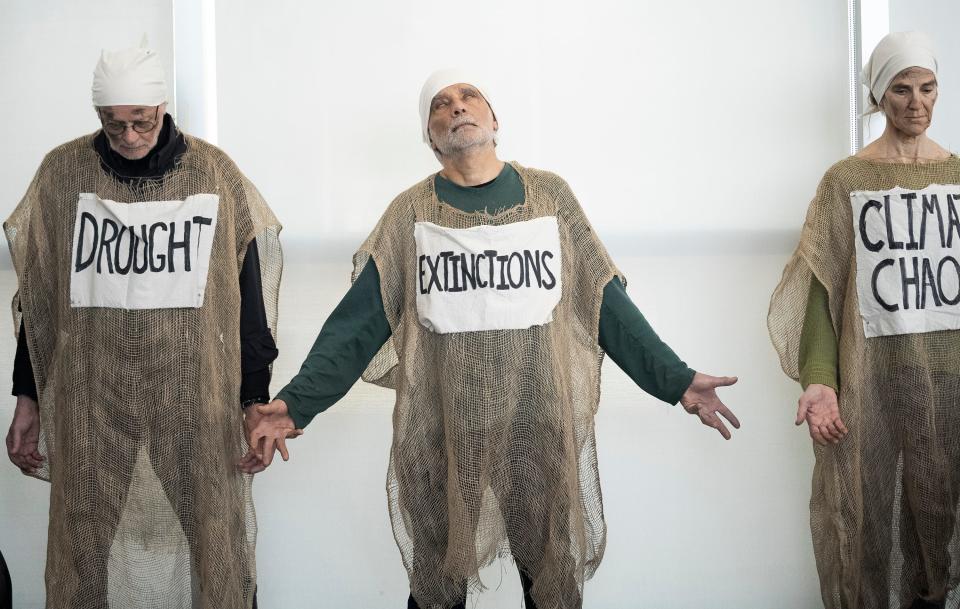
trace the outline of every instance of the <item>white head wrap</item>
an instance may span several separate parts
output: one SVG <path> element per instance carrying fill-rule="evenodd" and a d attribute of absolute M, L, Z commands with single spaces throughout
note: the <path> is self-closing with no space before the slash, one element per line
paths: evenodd
<path fill-rule="evenodd" d="M 934 54 L 932 41 L 926 34 L 919 32 L 895 32 L 887 35 L 878 43 L 861 73 L 861 83 L 869 89 L 878 105 L 892 81 L 903 70 L 913 67 L 925 68 L 936 74 L 938 70 L 938 63 Z M 881 111 L 879 106 L 871 103 L 865 114 Z"/>
<path fill-rule="evenodd" d="M 493 111 L 493 105 L 490 97 L 487 93 L 488 89 L 476 80 L 476 75 L 460 69 L 446 69 L 436 71 L 427 79 L 422 88 L 420 95 L 419 107 L 422 126 L 423 141 L 431 147 L 428 126 L 432 99 L 443 89 L 451 85 L 460 83 L 469 84 L 478 90 Z"/>
<path fill-rule="evenodd" d="M 158 54 L 150 49 L 141 47 L 111 51 L 103 50 L 94 72 L 92 91 L 93 104 L 98 107 L 122 105 L 157 106 L 167 101 L 167 90 L 163 67 Z"/>

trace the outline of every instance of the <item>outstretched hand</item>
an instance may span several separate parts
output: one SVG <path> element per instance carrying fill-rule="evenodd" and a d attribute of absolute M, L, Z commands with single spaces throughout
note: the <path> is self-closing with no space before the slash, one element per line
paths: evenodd
<path fill-rule="evenodd" d="M 716 394 L 716 388 L 733 385 L 738 381 L 737 377 L 716 377 L 696 372 L 692 382 L 681 398 L 680 403 L 688 413 L 697 415 L 704 425 L 717 429 L 722 436 L 727 440 L 731 439 L 731 434 L 718 415 L 722 415 L 735 428 L 739 429 L 740 424 L 736 416 L 722 402 Z"/>
<path fill-rule="evenodd" d="M 248 407 L 245 417 L 245 425 L 249 447 L 247 452 L 238 463 L 238 467 L 246 473 L 257 473 L 267 468 L 272 462 L 275 450 L 279 450 L 284 461 L 289 460 L 289 453 L 286 444 L 286 439 L 294 439 L 303 434 L 303 430 L 297 429 L 287 410 L 287 405 L 281 400 L 274 400 L 268 404 L 259 404 Z"/>
<path fill-rule="evenodd" d="M 811 383 L 799 399 L 797 415 L 795 423 L 799 426 L 806 420 L 808 424 L 811 438 L 819 444 L 825 446 L 831 443 L 836 444 L 849 432 L 840 417 L 837 395 L 834 389 L 826 385 Z"/>
<path fill-rule="evenodd" d="M 44 458 L 38 451 L 40 423 L 40 416 L 38 402 L 25 395 L 19 395 L 17 399 L 14 415 L 6 439 L 6 445 L 9 459 L 25 474 L 32 474 L 43 465 Z"/>

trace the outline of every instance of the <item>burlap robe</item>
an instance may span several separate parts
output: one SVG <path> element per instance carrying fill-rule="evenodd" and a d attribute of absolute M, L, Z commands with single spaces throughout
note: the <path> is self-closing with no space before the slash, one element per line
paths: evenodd
<path fill-rule="evenodd" d="M 816 462 L 810 506 L 812 533 L 824 605 L 829 609 L 905 607 L 920 596 L 941 600 L 946 590 L 956 585 L 960 572 L 957 521 L 960 486 L 960 332 L 945 331 L 865 338 L 856 289 L 856 262 L 850 192 L 888 190 L 898 186 L 917 190 L 933 184 L 960 184 L 960 158 L 926 164 L 883 164 L 851 157 L 834 165 L 824 177 L 810 207 L 798 247 L 772 297 L 767 325 L 786 374 L 797 380 L 799 343 L 812 272 L 828 290 L 831 316 L 839 342 L 839 408 L 850 434 L 838 445 L 815 448 Z M 959 605 L 955 597 L 948 606 Z"/>
<path fill-rule="evenodd" d="M 255 523 L 249 477 L 238 473 L 234 464 L 245 448 L 239 403 L 240 359 L 238 272 L 249 241 L 257 237 L 265 303 L 271 327 L 275 329 L 277 296 L 281 265 L 277 221 L 254 187 L 220 149 L 188 136 L 188 148 L 176 167 L 160 179 L 132 188 L 110 177 L 101 166 L 89 135 L 55 148 L 44 160 L 24 198 L 4 225 L 20 285 L 13 309 L 22 311 L 41 407 L 41 449 L 48 461 L 38 477 L 51 481 L 50 514 L 46 575 L 47 607 L 60 609 L 145 607 L 250 608 L 255 585 Z M 79 194 L 84 191 L 122 203 L 183 199 L 195 193 L 219 194 L 219 209 L 204 303 L 202 308 L 127 310 L 108 308 L 71 308 L 69 300 L 73 227 Z"/>
<path fill-rule="evenodd" d="M 540 608 L 579 608 L 583 582 L 593 574 L 603 555 L 606 534 L 598 476 L 593 420 L 599 401 L 600 366 L 603 355 L 597 343 L 602 290 L 617 272 L 566 183 L 555 175 L 514 165 L 525 185 L 525 204 L 494 215 L 462 212 L 438 201 L 431 177 L 398 196 L 354 258 L 357 274 L 372 255 L 380 271 L 383 302 L 394 335 L 364 373 L 364 378 L 396 389 L 393 441 L 387 487 L 394 533 L 410 578 L 412 593 L 422 608 L 445 608 L 464 598 L 468 586 L 479 586 L 478 570 L 500 555 L 511 556 L 534 579 L 533 597 Z M 419 323 L 416 310 L 417 272 L 413 222 L 424 221 L 451 228 L 506 224 L 546 216 L 558 217 L 562 264 L 562 296 L 551 323 L 526 329 L 434 334 Z"/>

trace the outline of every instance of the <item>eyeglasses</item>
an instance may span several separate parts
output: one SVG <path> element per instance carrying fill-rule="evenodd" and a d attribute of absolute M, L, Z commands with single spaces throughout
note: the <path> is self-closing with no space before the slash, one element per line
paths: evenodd
<path fill-rule="evenodd" d="M 99 110 L 98 111 L 104 131 L 113 136 L 118 136 L 123 134 L 129 125 L 136 132 L 140 134 L 148 133 L 155 129 L 159 121 L 159 110 L 160 106 L 156 106 L 155 118 L 151 121 L 141 120 L 128 122 L 109 120 L 105 120 Z"/>

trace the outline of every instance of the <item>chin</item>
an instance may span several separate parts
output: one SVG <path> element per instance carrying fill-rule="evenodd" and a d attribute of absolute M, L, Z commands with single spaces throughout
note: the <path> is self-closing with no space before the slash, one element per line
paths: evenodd
<path fill-rule="evenodd" d="M 912 137 L 918 137 L 924 134 L 928 130 L 929 125 L 925 125 L 922 127 L 912 128 L 905 131 Z"/>

